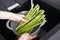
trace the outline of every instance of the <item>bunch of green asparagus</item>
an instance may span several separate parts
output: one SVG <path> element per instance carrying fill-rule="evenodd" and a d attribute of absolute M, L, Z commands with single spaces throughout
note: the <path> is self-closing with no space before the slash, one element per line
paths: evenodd
<path fill-rule="evenodd" d="M 46 12 L 42 9 L 40 9 L 40 7 L 37 3 L 36 7 L 35 5 L 33 9 L 31 8 L 27 14 L 25 18 L 26 20 L 30 20 L 29 21 L 28 23 L 21 22 L 16 29 L 16 32 L 21 35 L 21 34 L 26 33 L 31 33 L 33 29 L 39 25 L 40 25 L 44 22 L 46 22 L 45 14 L 43 13 Z"/>

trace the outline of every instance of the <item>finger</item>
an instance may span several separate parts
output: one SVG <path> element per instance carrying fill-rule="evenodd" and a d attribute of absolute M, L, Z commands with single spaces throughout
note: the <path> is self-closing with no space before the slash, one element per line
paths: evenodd
<path fill-rule="evenodd" d="M 30 36 L 30 39 L 33 39 L 37 37 L 37 35 L 33 35 L 35 36 Z"/>
<path fill-rule="evenodd" d="M 25 15 L 20 14 L 21 17 L 25 18 Z"/>
<path fill-rule="evenodd" d="M 20 19 L 26 23 L 29 21 L 22 18 Z"/>
<path fill-rule="evenodd" d="M 25 18 L 25 15 L 21 14 L 16 14 L 19 15 L 21 17 Z"/>
<path fill-rule="evenodd" d="M 23 21 L 21 20 L 15 20 L 15 22 L 21 23 Z"/>

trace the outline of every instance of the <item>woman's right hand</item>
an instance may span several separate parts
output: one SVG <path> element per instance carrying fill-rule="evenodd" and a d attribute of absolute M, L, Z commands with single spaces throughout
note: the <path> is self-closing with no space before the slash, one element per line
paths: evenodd
<path fill-rule="evenodd" d="M 31 40 L 37 37 L 37 35 L 35 35 L 33 36 L 28 33 L 23 34 L 21 37 L 20 36 L 18 40 Z"/>
<path fill-rule="evenodd" d="M 24 19 L 25 16 L 21 14 L 16 14 L 11 12 L 1 11 L 0 12 L 0 19 L 9 19 L 19 23 L 22 21 L 26 22 L 28 21 Z"/>

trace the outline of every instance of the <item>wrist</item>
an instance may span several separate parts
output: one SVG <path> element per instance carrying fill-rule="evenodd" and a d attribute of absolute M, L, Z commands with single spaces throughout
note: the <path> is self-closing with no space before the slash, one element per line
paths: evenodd
<path fill-rule="evenodd" d="M 11 19 L 14 14 L 10 12 L 0 11 L 0 19 Z"/>
<path fill-rule="evenodd" d="M 8 18 L 6 18 L 11 20 L 14 19 L 16 14 L 12 13 L 9 14 L 8 12 Z"/>

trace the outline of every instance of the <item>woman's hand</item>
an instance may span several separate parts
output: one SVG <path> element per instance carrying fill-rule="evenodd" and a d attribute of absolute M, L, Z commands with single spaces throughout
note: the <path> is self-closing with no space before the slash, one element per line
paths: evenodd
<path fill-rule="evenodd" d="M 23 18 L 25 18 L 25 16 L 21 14 L 11 14 L 14 15 L 10 17 L 10 20 L 12 20 L 19 23 L 22 21 L 27 22 L 29 22 Z"/>
<path fill-rule="evenodd" d="M 31 40 L 37 37 L 37 35 L 35 35 L 33 36 L 28 33 L 23 34 L 21 37 L 20 36 L 18 40 Z"/>
<path fill-rule="evenodd" d="M 26 22 L 28 21 L 24 19 L 25 16 L 21 14 L 19 15 L 14 13 L 2 11 L 0 11 L 0 19 L 9 19 L 20 23 L 22 21 Z"/>

